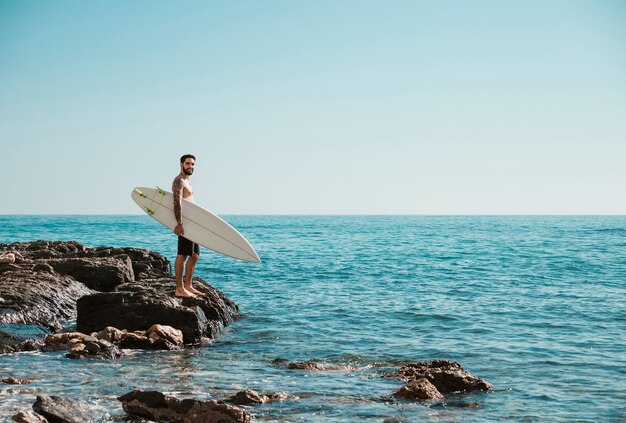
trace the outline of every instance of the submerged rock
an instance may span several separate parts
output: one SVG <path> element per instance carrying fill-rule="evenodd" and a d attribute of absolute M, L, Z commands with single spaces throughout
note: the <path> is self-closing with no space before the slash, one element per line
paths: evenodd
<path fill-rule="evenodd" d="M 283 367 L 289 370 L 321 371 L 356 371 L 356 369 L 349 365 L 344 364 L 340 364 L 334 365 L 321 363 L 316 360 L 309 360 L 302 362 L 301 361 L 291 362 L 288 360 L 278 358 L 272 362 L 273 365 Z"/>
<path fill-rule="evenodd" d="M 33 410 L 47 419 L 51 423 L 61 422 L 66 423 L 90 423 L 95 421 L 93 413 L 85 403 L 74 401 L 68 398 L 55 396 L 38 395 L 36 401 L 33 406 Z"/>
<path fill-rule="evenodd" d="M 157 421 L 166 421 L 192 423 L 216 422 L 225 423 L 250 423 L 250 414 L 244 409 L 213 400 L 203 401 L 192 399 L 180 399 L 154 391 L 148 391 L 134 390 L 118 398 L 122 403 L 123 410 L 131 417 L 137 417 Z"/>
<path fill-rule="evenodd" d="M 241 391 L 229 398 L 229 401 L 237 404 L 244 405 L 250 405 L 265 404 L 277 401 L 283 401 L 289 398 L 289 396 L 287 393 L 281 392 L 265 394 L 260 394 L 253 390 L 247 390 L 245 391 Z"/>
<path fill-rule="evenodd" d="M 438 391 L 443 394 L 454 393 L 464 393 L 476 391 L 492 390 L 493 386 L 485 380 L 475 376 L 463 369 L 459 363 L 445 360 L 434 360 L 436 361 L 411 363 L 383 377 L 397 377 L 404 381 L 410 382 L 421 379 L 426 379 L 435 386 Z"/>
<path fill-rule="evenodd" d="M 11 377 L 9 378 L 5 378 L 1 380 L 2 383 L 9 384 L 17 385 L 28 384 L 32 383 L 35 380 L 31 378 L 21 379 Z"/>
<path fill-rule="evenodd" d="M 0 324 L 0 353 L 7 353 L 23 351 L 35 351 L 40 349 L 45 343 L 40 339 L 50 332 L 49 331 L 38 326 L 31 325 L 9 324 Z"/>

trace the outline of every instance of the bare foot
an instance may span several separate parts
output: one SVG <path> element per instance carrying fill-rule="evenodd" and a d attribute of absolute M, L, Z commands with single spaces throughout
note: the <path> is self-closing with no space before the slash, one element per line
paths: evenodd
<path fill-rule="evenodd" d="M 180 291 L 177 287 L 175 291 L 175 296 L 181 298 L 196 298 L 197 296 L 184 288 L 180 289 Z"/>
<path fill-rule="evenodd" d="M 189 292 L 197 296 L 203 296 L 206 294 L 196 289 L 191 286 L 185 286 L 185 289 Z"/>

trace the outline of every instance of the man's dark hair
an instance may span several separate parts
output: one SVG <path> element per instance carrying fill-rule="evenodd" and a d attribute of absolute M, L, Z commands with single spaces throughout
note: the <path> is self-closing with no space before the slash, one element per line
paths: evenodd
<path fill-rule="evenodd" d="M 180 158 L 180 162 L 181 164 L 185 162 L 186 159 L 191 158 L 195 161 L 196 159 L 194 155 L 190 154 L 185 154 L 187 155 L 184 155 Z"/>

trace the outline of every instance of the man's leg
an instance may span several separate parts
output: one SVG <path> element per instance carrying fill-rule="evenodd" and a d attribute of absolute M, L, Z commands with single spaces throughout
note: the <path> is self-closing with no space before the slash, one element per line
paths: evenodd
<path fill-rule="evenodd" d="M 199 258 L 199 253 L 194 253 L 189 259 L 186 264 L 185 277 L 185 281 L 184 288 L 188 291 L 194 294 L 198 295 L 202 295 L 202 292 L 201 292 L 192 287 L 193 275 L 197 262 Z"/>
<path fill-rule="evenodd" d="M 183 255 L 177 255 L 175 262 L 175 268 L 176 284 L 175 295 L 179 297 L 188 298 L 192 298 L 196 296 L 185 288 L 183 282 L 183 273 L 185 266 L 185 261 L 187 260 L 187 256 Z"/>
<path fill-rule="evenodd" d="M 175 295 L 179 297 L 188 298 L 192 298 L 196 296 L 184 287 L 183 280 L 183 272 L 185 268 L 185 262 L 189 257 L 193 255 L 195 251 L 193 250 L 194 246 L 192 242 L 183 237 L 179 236 L 178 239 L 178 250 L 175 262 L 175 270 L 176 282 Z"/>

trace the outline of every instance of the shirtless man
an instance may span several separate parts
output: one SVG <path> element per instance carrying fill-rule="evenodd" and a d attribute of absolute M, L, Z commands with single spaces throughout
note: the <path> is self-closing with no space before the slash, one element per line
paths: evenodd
<path fill-rule="evenodd" d="M 192 286 L 193 275 L 195 267 L 200 255 L 199 245 L 194 243 L 183 237 L 184 231 L 182 220 L 183 213 L 182 206 L 182 199 L 184 198 L 190 201 L 194 200 L 192 187 L 189 181 L 189 177 L 193 174 L 195 163 L 195 156 L 188 154 L 181 157 L 180 162 L 180 166 L 181 170 L 178 176 L 174 179 L 172 187 L 174 198 L 174 212 L 177 223 L 174 231 L 178 236 L 178 251 L 175 263 L 176 286 L 175 295 L 184 298 L 192 298 L 203 294 Z M 184 284 L 183 281 L 183 269 L 185 271 Z"/>

